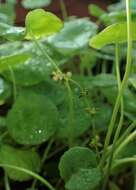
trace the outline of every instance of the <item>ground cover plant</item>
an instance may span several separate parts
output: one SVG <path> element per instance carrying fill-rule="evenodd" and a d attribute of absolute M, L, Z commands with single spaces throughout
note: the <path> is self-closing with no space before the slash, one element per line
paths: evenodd
<path fill-rule="evenodd" d="M 24 27 L 14 26 L 15 14 L 14 10 L 16 1 L 12 0 L 8 0 L 5 4 L 1 4 L 0 23 L 0 132 L 0 189 L 10 190 L 14 189 L 25 190 L 99 190 L 136 190 L 136 144 L 135 140 L 136 136 L 136 101 L 135 97 L 136 87 L 136 13 L 135 1 L 131 0 L 121 1 L 108 7 L 108 12 L 93 4 L 90 4 L 88 10 L 96 19 L 95 23 L 88 18 L 84 18 L 68 17 L 64 2 L 61 1 L 62 12 L 64 17 L 63 21 L 54 14 L 39 7 L 48 5 L 52 2 L 48 0 L 33 1 L 29 0 L 23 0 L 22 5 L 26 8 L 31 9 L 26 17 Z"/>

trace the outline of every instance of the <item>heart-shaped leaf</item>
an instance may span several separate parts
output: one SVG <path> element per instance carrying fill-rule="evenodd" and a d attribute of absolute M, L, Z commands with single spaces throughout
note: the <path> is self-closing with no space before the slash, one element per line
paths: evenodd
<path fill-rule="evenodd" d="M 39 8 L 44 6 L 48 6 L 51 2 L 51 0 L 23 0 L 22 3 L 22 4 L 24 7 L 24 8 L 28 9 L 32 9 Z"/>
<path fill-rule="evenodd" d="M 92 38 L 91 38 L 89 43 L 91 47 L 98 49 L 100 49 L 105 46 L 109 44 L 122 43 L 127 41 L 127 24 L 125 21 L 124 23 L 120 23 L 114 24 L 108 27 L 98 34 Z M 136 40 L 136 22 L 133 22 L 132 25 L 132 36 L 133 40 Z"/>
<path fill-rule="evenodd" d="M 0 163 L 3 164 L 12 165 L 17 167 L 21 167 L 22 168 L 27 169 L 34 172 L 39 172 L 40 168 L 40 159 L 38 155 L 35 151 L 31 150 L 23 150 L 17 149 L 7 145 L 2 145 L 0 148 Z M 32 179 L 30 178 L 32 177 L 27 174 L 13 169 L 4 168 L 10 178 L 17 181 L 24 181 Z"/>
<path fill-rule="evenodd" d="M 56 33 L 62 28 L 63 24 L 62 22 L 57 16 L 52 13 L 45 11 L 42 9 L 37 9 L 32 11 L 31 11 L 27 14 L 25 22 L 26 28 L 26 39 L 38 39 L 40 38 L 49 36 L 54 34 L 55 33 Z"/>
<path fill-rule="evenodd" d="M 15 141 L 21 144 L 28 144 L 32 145 L 35 144 L 39 144 L 47 140 L 52 136 L 53 136 L 56 131 L 59 124 L 59 119 L 57 110 L 55 106 L 46 96 L 34 93 L 34 92 L 28 90 L 20 95 L 17 99 L 11 110 L 9 112 L 7 118 L 7 124 L 10 135 L 12 136 Z"/>

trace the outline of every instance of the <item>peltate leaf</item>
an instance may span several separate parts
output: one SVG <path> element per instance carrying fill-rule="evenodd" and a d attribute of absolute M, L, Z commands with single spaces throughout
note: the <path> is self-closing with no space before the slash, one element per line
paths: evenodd
<path fill-rule="evenodd" d="M 90 21 L 86 18 L 82 18 L 84 19 L 77 19 L 69 21 L 64 23 L 64 28 L 56 35 L 50 38 L 49 38 L 48 42 L 54 47 L 61 53 L 65 54 L 74 53 L 74 52 L 83 48 L 88 45 L 88 42 L 89 38 L 95 34 L 96 34 L 97 28 L 96 24 Z"/>
<path fill-rule="evenodd" d="M 88 169 L 95 168 L 97 164 L 96 159 L 96 157 L 94 153 L 88 148 L 82 147 L 75 147 L 71 148 L 63 154 L 63 155 L 60 160 L 59 167 L 60 174 L 62 178 L 65 182 L 69 180 L 73 174 L 77 173 L 81 168 L 86 169 Z"/>
<path fill-rule="evenodd" d="M 15 41 L 24 39 L 25 29 L 22 27 L 15 27 L 4 23 L 0 23 L 0 37 L 1 37 L 8 40 Z"/>
<path fill-rule="evenodd" d="M 75 174 L 73 174 L 69 181 L 65 184 L 66 189 L 71 190 L 94 190 L 94 188 L 95 188 L 99 185 L 101 178 L 101 173 L 99 169 L 95 168 L 91 169 L 81 169 Z"/>
<path fill-rule="evenodd" d="M 4 56 L 0 58 L 0 73 L 6 70 L 9 70 L 9 67 L 13 67 L 19 64 L 22 64 L 29 60 L 31 57 L 31 55 L 27 53 L 22 54 L 24 53 L 21 54 L 17 54 L 8 56 Z"/>
<path fill-rule="evenodd" d="M 12 136 L 15 141 L 21 144 L 28 144 L 32 145 L 35 144 L 39 144 L 47 140 L 52 136 L 53 136 L 56 131 L 57 127 L 59 124 L 58 114 L 57 110 L 55 106 L 47 97 L 43 95 L 37 94 L 31 91 L 26 91 L 19 96 L 16 101 L 12 108 L 9 112 L 7 118 L 7 124 L 10 135 Z"/>

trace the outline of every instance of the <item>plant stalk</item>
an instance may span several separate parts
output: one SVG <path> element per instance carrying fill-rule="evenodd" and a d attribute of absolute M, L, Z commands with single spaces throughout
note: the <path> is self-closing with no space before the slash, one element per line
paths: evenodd
<path fill-rule="evenodd" d="M 121 100 L 123 96 L 124 91 L 127 84 L 128 78 L 131 70 L 132 56 L 132 29 L 131 20 L 131 16 L 130 1 L 132 0 L 126 0 L 126 4 L 127 20 L 127 39 L 128 43 L 127 56 L 127 60 L 125 72 L 123 80 L 121 84 L 121 87 L 117 97 L 115 105 L 113 111 L 112 117 L 109 125 L 108 130 L 105 141 L 103 153 L 100 165 L 100 166 L 102 169 L 104 165 L 106 160 L 105 161 L 107 149 L 110 142 L 111 138 L 115 123 L 119 109 Z"/>
<path fill-rule="evenodd" d="M 121 99 L 121 111 L 120 109 L 121 114 L 118 126 L 116 131 L 115 134 L 113 141 L 113 144 L 112 145 L 110 154 L 108 163 L 107 164 L 106 172 L 105 173 L 105 179 L 104 181 L 102 190 L 106 188 L 109 178 L 110 175 L 110 171 L 112 163 L 114 152 L 116 148 L 116 144 L 120 134 L 121 128 L 122 130 L 124 115 L 124 109 L 123 96 Z M 115 64 L 117 79 L 118 85 L 118 89 L 120 92 L 121 86 L 121 82 L 119 62 L 120 62 L 119 55 L 119 44 L 116 44 L 115 47 Z"/>

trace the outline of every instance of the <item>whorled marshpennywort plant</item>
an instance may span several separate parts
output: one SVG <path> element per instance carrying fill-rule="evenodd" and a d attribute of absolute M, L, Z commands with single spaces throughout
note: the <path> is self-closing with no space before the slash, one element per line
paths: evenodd
<path fill-rule="evenodd" d="M 0 124 L 1 128 L 0 137 L 0 166 L 4 171 L 3 183 L 0 183 L 0 188 L 4 188 L 7 190 L 12 190 L 13 182 L 17 181 L 24 184 L 26 189 L 33 190 L 42 188 L 46 188 L 50 190 L 92 190 L 121 189 L 118 178 L 130 165 L 132 175 L 136 176 L 135 166 L 136 158 L 136 153 L 134 141 L 136 137 L 136 123 L 135 116 L 136 112 L 135 91 L 136 86 L 135 73 L 136 69 L 132 64 L 134 56 L 132 42 L 136 40 L 136 14 L 135 10 L 131 10 L 132 0 L 126 0 L 126 10 L 110 13 L 108 13 L 96 6 L 89 6 L 89 10 L 98 18 L 98 23 L 102 21 L 106 28 L 96 35 L 98 26 L 86 18 L 81 19 L 73 18 L 69 19 L 63 0 L 61 0 L 61 6 L 65 20 L 64 23 L 55 15 L 42 9 L 36 9 L 29 12 L 26 17 L 25 23 L 25 27 L 17 27 L 0 22 L 0 35 L 1 39 L 0 52 L 0 84 L 3 91 L 0 94 L 0 104 L 4 106 L 6 102 L 9 106 L 5 117 L 0 117 Z M 24 0 L 23 5 L 29 8 L 33 6 L 39 6 L 36 0 L 32 6 L 31 1 Z M 122 69 L 122 62 L 126 59 L 125 70 Z M 46 1 L 47 5 L 52 1 Z M 112 69 L 109 67 L 112 61 Z M 102 61 L 102 68 L 99 66 Z M 41 1 L 41 4 L 46 3 Z"/>

